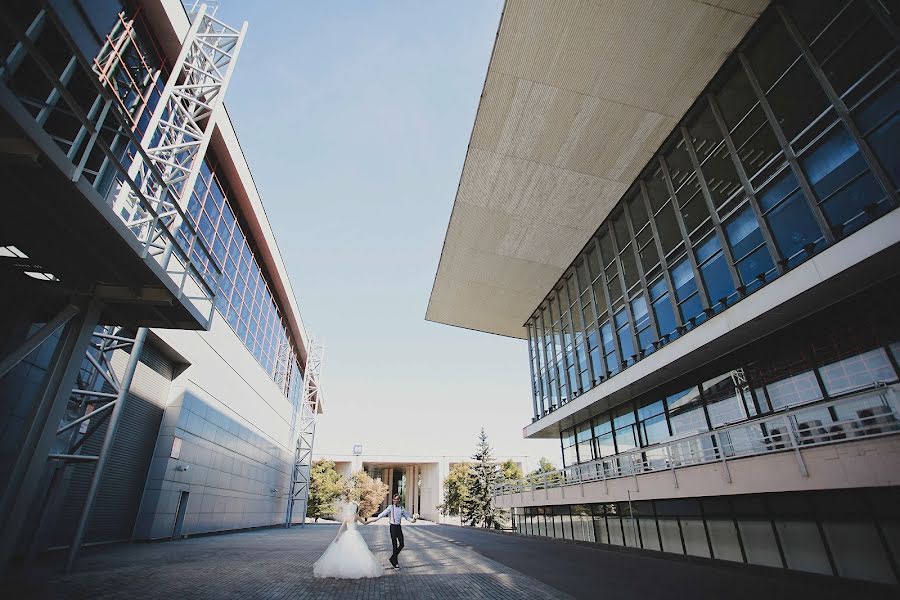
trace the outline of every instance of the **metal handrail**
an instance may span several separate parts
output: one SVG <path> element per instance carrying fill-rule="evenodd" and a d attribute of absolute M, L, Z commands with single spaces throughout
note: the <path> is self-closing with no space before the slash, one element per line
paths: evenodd
<path fill-rule="evenodd" d="M 839 399 L 802 406 L 716 429 L 609 456 L 550 472 L 532 475 L 493 486 L 492 493 L 496 496 L 568 486 L 657 472 L 672 471 L 685 467 L 718 462 L 724 465 L 724 476 L 730 481 L 727 460 L 790 451 L 796 452 L 801 474 L 808 475 L 800 449 L 900 433 L 900 407 L 896 395 L 899 384 L 889 385 L 876 383 L 876 387 L 846 395 Z M 856 417 L 839 419 L 833 418 L 841 409 L 871 395 L 880 397 L 880 402 L 856 410 Z M 829 417 L 826 422 L 819 417 Z"/>

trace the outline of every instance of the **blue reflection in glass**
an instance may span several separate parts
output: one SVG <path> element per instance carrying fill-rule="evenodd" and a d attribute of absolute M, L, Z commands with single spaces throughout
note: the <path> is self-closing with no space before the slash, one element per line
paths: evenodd
<path fill-rule="evenodd" d="M 826 216 L 839 234 L 847 235 L 873 220 L 880 211 L 877 204 L 884 199 L 884 194 L 868 167 L 855 142 L 843 126 L 837 125 L 817 147 L 806 155 L 801 161 Z"/>
<path fill-rule="evenodd" d="M 696 284 L 691 267 L 687 259 L 683 259 L 671 268 L 671 274 L 673 285 L 678 300 L 684 300 L 697 290 Z"/>
<path fill-rule="evenodd" d="M 714 258 L 701 267 L 701 273 L 708 293 L 712 303 L 717 302 L 723 304 L 727 304 L 729 298 L 735 291 L 735 287 L 723 253 L 720 251 Z"/>
<path fill-rule="evenodd" d="M 771 184 L 764 189 L 758 196 L 761 207 L 768 211 L 765 216 L 773 235 L 777 247 L 789 266 L 792 267 L 806 259 L 804 251 L 811 252 L 824 246 L 824 239 L 805 199 L 794 174 L 790 170 L 786 170 Z"/>
<path fill-rule="evenodd" d="M 897 150 L 897 141 L 900 137 L 900 85 L 900 81 L 895 80 L 884 85 L 883 89 L 878 92 L 857 115 L 858 123 L 873 150 L 891 179 L 895 188 L 900 187 L 900 154 Z"/>
<path fill-rule="evenodd" d="M 677 325 L 671 302 L 667 293 L 665 294 L 653 304 L 653 309 L 658 323 L 660 336 L 671 335 L 675 332 Z"/>

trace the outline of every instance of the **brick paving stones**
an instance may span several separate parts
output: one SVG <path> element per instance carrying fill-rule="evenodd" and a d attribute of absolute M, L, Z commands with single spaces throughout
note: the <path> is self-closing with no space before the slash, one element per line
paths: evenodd
<path fill-rule="evenodd" d="M 809 598 L 828 600 L 897 598 L 897 588 L 821 576 L 683 559 L 529 536 L 506 535 L 477 529 L 425 524 L 403 526 L 406 540 L 399 571 L 390 570 L 387 560 L 391 548 L 386 522 L 360 528 L 370 546 L 387 570 L 382 578 L 366 580 L 319 580 L 312 578 L 312 565 L 335 535 L 338 526 L 318 524 L 302 529 L 272 529 L 197 538 L 176 542 L 113 545 L 84 549 L 77 570 L 69 579 L 59 574 L 64 555 L 47 556 L 28 572 L 12 568 L 10 576 L 0 584 L 0 599 L 48 598 L 105 599 L 215 599 L 372 600 L 389 599 L 420 600 L 612 598 L 626 600 L 672 600 L 688 597 L 694 600 L 771 600 Z"/>
<path fill-rule="evenodd" d="M 387 527 L 379 524 L 361 528 L 370 547 L 386 568 L 383 578 L 352 580 L 313 579 L 312 565 L 337 533 L 336 525 L 311 525 L 303 529 L 271 529 L 149 544 L 124 544 L 86 549 L 79 560 L 77 572 L 67 578 L 58 572 L 64 556 L 49 556 L 27 573 L 12 567 L 8 581 L 3 582 L 3 598 L 165 599 L 271 599 L 374 600 L 383 599 L 438 600 L 531 598 L 536 599 L 566 599 L 572 597 L 429 531 L 431 525 L 405 526 L 406 547 L 401 555 L 401 571 L 389 569 L 390 542 Z"/>

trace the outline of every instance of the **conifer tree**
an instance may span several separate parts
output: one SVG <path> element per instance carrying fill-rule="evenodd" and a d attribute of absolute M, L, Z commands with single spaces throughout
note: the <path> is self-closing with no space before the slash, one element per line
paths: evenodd
<path fill-rule="evenodd" d="M 463 508 L 463 521 L 472 526 L 477 526 L 499 528 L 505 520 L 504 512 L 493 505 L 492 487 L 502 481 L 502 475 L 499 467 L 494 461 L 493 453 L 486 434 L 482 427 L 475 452 L 472 457 L 473 461 L 469 466 L 468 479 L 468 496 Z"/>

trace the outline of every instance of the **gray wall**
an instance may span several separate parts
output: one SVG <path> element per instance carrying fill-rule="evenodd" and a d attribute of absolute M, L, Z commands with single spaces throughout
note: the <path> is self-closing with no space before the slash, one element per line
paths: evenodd
<path fill-rule="evenodd" d="M 85 542 L 103 542 L 129 540 L 132 534 L 146 479 L 175 368 L 172 362 L 161 354 L 151 343 L 146 343 L 128 395 L 85 536 Z M 73 540 L 75 527 L 83 506 L 94 470 L 94 464 L 82 464 L 70 467 L 68 486 L 59 517 L 51 535 L 50 546 L 66 546 Z M 98 455 L 106 432 L 106 423 L 85 444 L 83 454 Z M 113 357 L 114 368 L 120 375 L 124 370 L 130 354 L 118 350 Z M 103 391 L 113 391 L 106 386 Z"/>
<path fill-rule="evenodd" d="M 164 414 L 134 534 L 135 539 L 161 539 L 171 537 L 182 491 L 189 493 L 182 535 L 272 525 L 283 523 L 293 456 L 260 430 L 201 390 L 188 385 L 183 393 L 174 398 Z M 172 458 L 175 438 L 182 440 L 178 458 Z"/>

